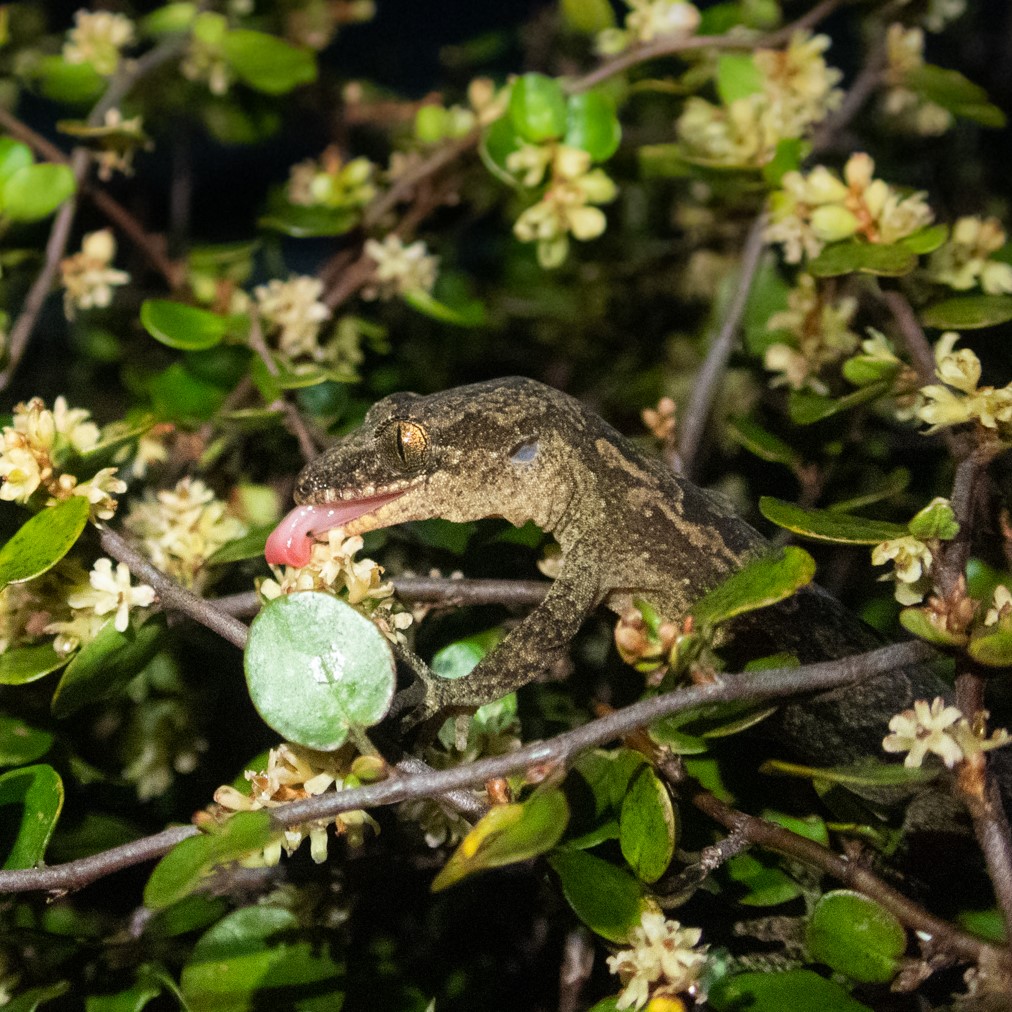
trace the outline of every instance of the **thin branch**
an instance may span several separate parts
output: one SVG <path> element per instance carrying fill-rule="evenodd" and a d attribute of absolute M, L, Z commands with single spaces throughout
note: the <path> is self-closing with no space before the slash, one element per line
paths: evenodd
<path fill-rule="evenodd" d="M 199 596 L 181 586 L 159 569 L 123 536 L 105 526 L 101 531 L 100 540 L 103 550 L 118 561 L 125 563 L 135 577 L 151 586 L 156 592 L 163 607 L 185 614 L 215 632 L 241 650 L 245 648 L 249 628 L 239 620 L 216 607 L 214 603 Z"/>
<path fill-rule="evenodd" d="M 0 374 L 0 391 L 8 386 L 27 348 L 39 315 L 52 287 L 67 245 L 78 205 L 79 196 L 91 161 L 87 146 L 79 145 L 71 154 L 69 164 L 75 180 L 75 192 L 63 202 L 56 214 L 46 246 L 43 266 L 29 290 L 22 311 L 9 333 L 7 366 Z M 117 106 L 142 77 L 178 53 L 185 40 L 172 38 L 162 42 L 137 60 L 125 62 L 123 70 L 115 76 L 88 116 L 88 126 L 101 126 L 107 111 Z"/>
<path fill-rule="evenodd" d="M 545 742 L 534 742 L 508 754 L 442 770 L 391 778 L 374 784 L 290 803 L 270 810 L 278 826 L 288 827 L 319 819 L 330 819 L 343 812 L 439 796 L 522 771 L 563 769 L 575 755 L 608 742 L 670 714 L 703 705 L 742 700 L 757 702 L 825 691 L 878 675 L 902 666 L 924 662 L 934 655 L 932 649 L 922 642 L 907 642 L 828 662 L 736 675 L 725 675 L 708 684 L 686 687 L 637 703 Z M 0 893 L 81 887 L 119 869 L 159 856 L 179 840 L 197 832 L 190 826 L 176 831 L 182 835 L 160 847 L 149 844 L 134 861 L 125 860 L 121 848 L 79 861 L 49 868 L 0 872 Z"/>
<path fill-rule="evenodd" d="M 822 121 L 813 137 L 813 151 L 822 152 L 831 148 L 846 128 L 876 92 L 882 83 L 887 57 L 887 50 L 884 39 L 873 46 L 863 67 L 848 89 L 843 101 L 838 109 Z"/>
<path fill-rule="evenodd" d="M 678 426 L 679 443 L 678 452 L 685 476 L 692 477 L 696 459 L 719 386 L 734 347 L 753 283 L 759 267 L 764 247 L 763 233 L 767 217 L 763 211 L 752 223 L 745 242 L 740 269 L 735 279 L 735 289 L 718 332 L 710 345 L 706 358 L 694 381 L 691 398 Z"/>
<path fill-rule="evenodd" d="M 655 59 L 703 49 L 743 49 L 776 48 L 789 41 L 794 32 L 813 27 L 840 6 L 842 0 L 823 0 L 804 15 L 774 32 L 762 36 L 749 38 L 727 34 L 718 36 L 685 36 L 674 34 L 663 35 L 650 42 L 631 47 L 588 73 L 570 82 L 567 89 L 572 92 L 585 91 L 639 64 Z"/>
<path fill-rule="evenodd" d="M 732 835 L 817 868 L 844 884 L 875 900 L 891 912 L 907 927 L 930 940 L 931 945 L 966 960 L 1009 966 L 1008 953 L 937 917 L 887 884 L 861 863 L 851 861 L 822 845 L 765 820 L 734 809 L 692 782 L 689 786 L 693 805 L 729 830 Z M 684 775 L 672 776 L 668 763 L 660 762 L 657 767 L 665 777 L 686 786 Z"/>

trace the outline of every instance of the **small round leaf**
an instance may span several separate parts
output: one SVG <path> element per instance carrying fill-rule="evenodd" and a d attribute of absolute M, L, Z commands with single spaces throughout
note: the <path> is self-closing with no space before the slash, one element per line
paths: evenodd
<path fill-rule="evenodd" d="M 640 885 L 631 875 L 607 861 L 583 851 L 560 848 L 549 857 L 549 862 L 560 878 L 563 892 L 574 911 L 592 930 L 606 939 L 619 943 L 627 941 L 630 933 L 639 923 L 647 904 Z"/>
<path fill-rule="evenodd" d="M 20 648 L 9 649 L 0 654 L 0 685 L 18 685 L 32 682 L 64 666 L 68 659 L 57 653 L 50 643 Z"/>
<path fill-rule="evenodd" d="M 34 762 L 47 753 L 55 738 L 51 733 L 33 728 L 20 719 L 0 714 L 0 766 L 19 766 Z"/>
<path fill-rule="evenodd" d="M 76 183 L 73 173 L 66 165 L 46 164 L 23 166 L 0 184 L 0 211 L 9 220 L 25 222 L 37 221 L 47 217 L 76 191 Z"/>
<path fill-rule="evenodd" d="M 586 151 L 594 161 L 605 161 L 615 153 L 621 140 L 621 127 L 610 99 L 600 91 L 588 91 L 571 97 L 568 104 L 565 144 Z"/>
<path fill-rule="evenodd" d="M 171 300 L 150 299 L 141 304 L 140 321 L 153 338 L 170 347 L 185 350 L 203 350 L 217 345 L 228 331 L 228 322 L 226 318 L 212 312 Z"/>
<path fill-rule="evenodd" d="M 906 932 L 896 916 L 871 898 L 850 890 L 838 890 L 823 895 L 815 906 L 807 931 L 807 945 L 812 958 L 855 980 L 865 983 L 887 983 L 897 974 L 900 960 L 906 948 Z"/>
<path fill-rule="evenodd" d="M 252 623 L 245 657 L 245 671 L 252 701 L 266 723 L 290 742 L 329 752 L 343 745 L 350 727 L 369 727 L 380 721 L 389 709 L 395 686 L 395 663 L 389 642 L 372 622 L 348 604 L 326 593 L 303 592 L 280 597 L 267 605 Z"/>
<path fill-rule="evenodd" d="M 674 853 L 677 831 L 677 818 L 668 792 L 651 767 L 644 765 L 633 778 L 622 805 L 619 823 L 620 833 L 619 839 L 623 857 L 641 880 L 648 883 L 656 882 L 668 867 Z"/>
<path fill-rule="evenodd" d="M 315 56 L 311 50 L 293 45 L 272 35 L 251 30 L 237 29 L 228 32 L 222 40 L 222 48 L 228 62 L 237 75 L 246 85 L 265 94 L 276 95 L 287 93 L 299 85 L 309 83 L 316 79 L 317 71 Z"/>
<path fill-rule="evenodd" d="M 562 89 L 557 80 L 538 73 L 527 73 L 513 83 L 509 105 L 509 116 L 515 131 L 525 140 L 536 143 L 561 137 L 567 129 L 567 101 Z"/>
<path fill-rule="evenodd" d="M 0 550 L 0 590 L 9 584 L 28 581 L 46 572 L 62 559 L 79 538 L 88 520 L 89 504 L 85 497 L 75 495 L 38 513 L 21 526 Z"/>

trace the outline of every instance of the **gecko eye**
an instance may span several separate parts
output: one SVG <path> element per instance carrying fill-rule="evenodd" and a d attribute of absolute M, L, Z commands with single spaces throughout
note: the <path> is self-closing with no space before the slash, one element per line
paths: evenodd
<path fill-rule="evenodd" d="M 419 424 L 407 421 L 398 421 L 391 429 L 394 447 L 398 459 L 407 468 L 417 468 L 422 464 L 426 456 L 429 442 L 426 430 Z"/>

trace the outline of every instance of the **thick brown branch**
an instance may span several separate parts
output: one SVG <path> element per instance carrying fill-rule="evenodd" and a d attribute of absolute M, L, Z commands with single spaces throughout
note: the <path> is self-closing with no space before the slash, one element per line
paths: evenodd
<path fill-rule="evenodd" d="M 679 689 L 635 704 L 545 742 L 533 742 L 512 753 L 425 774 L 398 776 L 371 785 L 303 800 L 271 810 L 278 825 L 287 827 L 312 820 L 333 818 L 342 812 L 439 796 L 536 767 L 540 769 L 564 769 L 577 754 L 609 742 L 668 715 L 707 704 L 744 700 L 757 702 L 819 692 L 849 684 L 907 665 L 924 662 L 934 654 L 930 647 L 917 641 L 886 646 L 866 653 L 811 665 L 720 677 L 712 683 Z M 169 842 L 160 850 L 148 848 L 136 862 L 123 862 L 117 849 L 115 861 L 103 864 L 104 854 L 89 858 L 86 872 L 80 872 L 81 861 L 42 870 L 0 871 L 0 893 L 52 889 L 41 876 L 57 873 L 63 875 L 59 888 L 79 888 L 125 866 L 158 856 L 173 845 Z"/>

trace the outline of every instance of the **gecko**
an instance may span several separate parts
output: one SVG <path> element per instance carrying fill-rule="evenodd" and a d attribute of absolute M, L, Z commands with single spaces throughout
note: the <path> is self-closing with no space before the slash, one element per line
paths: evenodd
<path fill-rule="evenodd" d="M 713 586 L 769 547 L 768 542 L 721 500 L 647 455 L 574 397 L 532 379 L 512 377 L 464 386 L 428 395 L 396 393 L 374 404 L 359 427 L 302 469 L 295 486 L 296 507 L 271 534 L 265 550 L 269 563 L 297 565 L 308 563 L 313 539 L 340 525 L 348 536 L 406 522 L 438 517 L 459 523 L 497 516 L 519 527 L 530 521 L 554 537 L 561 549 L 561 567 L 545 598 L 464 679 L 444 680 L 413 664 L 424 697 L 418 700 L 418 719 L 470 711 L 536 680 L 554 664 L 592 611 L 602 605 L 621 615 L 638 599 L 646 599 L 664 616 L 678 621 Z M 778 741 L 810 760 L 834 764 L 878 752 L 888 718 L 913 700 L 945 693 L 946 687 L 928 666 L 912 665 L 847 688 L 783 706 L 771 721 Z M 728 651 L 743 660 L 788 651 L 802 663 L 830 659 L 878 646 L 883 640 L 828 593 L 813 584 L 783 602 L 731 621 Z"/>

